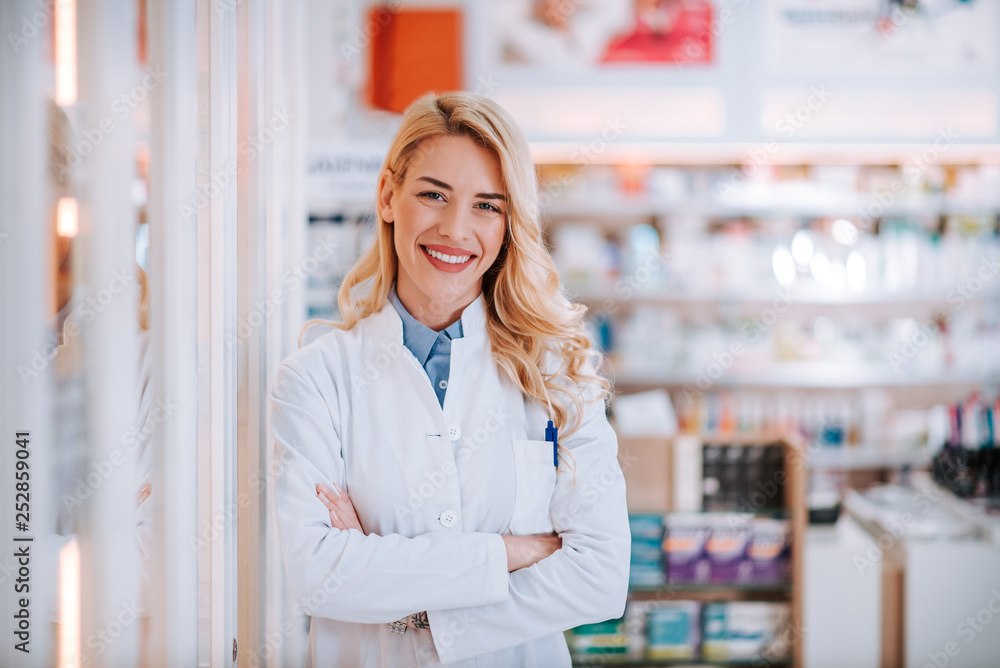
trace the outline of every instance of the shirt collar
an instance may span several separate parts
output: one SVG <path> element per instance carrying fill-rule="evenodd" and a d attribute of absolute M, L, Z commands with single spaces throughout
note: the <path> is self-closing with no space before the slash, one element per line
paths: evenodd
<path fill-rule="evenodd" d="M 403 343 L 413 354 L 421 365 L 425 364 L 441 333 L 449 339 L 463 338 L 463 326 L 461 318 L 441 332 L 437 332 L 415 319 L 405 308 L 400 301 L 394 284 L 389 292 L 389 298 L 402 322 L 403 336 Z"/>

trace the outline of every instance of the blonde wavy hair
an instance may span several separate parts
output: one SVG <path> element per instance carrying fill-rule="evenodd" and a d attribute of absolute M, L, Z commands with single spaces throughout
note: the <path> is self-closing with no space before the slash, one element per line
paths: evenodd
<path fill-rule="evenodd" d="M 579 428 L 585 392 L 591 400 L 609 398 L 610 382 L 597 375 L 593 349 L 583 319 L 586 307 L 569 302 L 560 283 L 558 272 L 543 243 L 538 219 L 536 174 L 525 137 L 508 113 L 490 99 L 466 91 L 423 95 L 408 108 L 381 170 L 390 170 L 397 185 L 403 182 L 413 153 L 423 141 L 436 136 L 465 136 L 493 152 L 498 158 L 507 201 L 506 230 L 498 258 L 484 275 L 482 286 L 489 338 L 493 356 L 502 375 L 518 386 L 526 396 L 547 405 L 563 438 Z M 377 212 L 376 239 L 343 280 L 337 299 L 343 323 L 327 323 L 346 330 L 383 308 L 397 276 L 397 257 L 393 240 L 393 225 L 387 224 Z M 555 362 L 555 372 L 544 372 Z"/>

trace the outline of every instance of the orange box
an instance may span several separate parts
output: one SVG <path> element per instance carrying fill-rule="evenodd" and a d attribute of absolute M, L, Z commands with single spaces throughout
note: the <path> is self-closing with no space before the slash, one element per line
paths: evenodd
<path fill-rule="evenodd" d="M 462 52 L 461 35 L 461 13 L 454 9 L 402 9 L 393 11 L 383 8 L 376 8 L 371 11 L 368 24 L 373 34 L 371 46 L 371 70 L 369 78 L 369 102 L 372 107 L 397 112 L 403 112 L 409 104 L 425 93 L 459 90 L 463 87 L 461 67 Z"/>

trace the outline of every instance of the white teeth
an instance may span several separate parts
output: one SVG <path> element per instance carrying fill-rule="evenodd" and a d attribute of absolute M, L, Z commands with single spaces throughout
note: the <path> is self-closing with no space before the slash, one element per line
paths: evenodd
<path fill-rule="evenodd" d="M 454 256 L 448 255 L 426 248 L 427 253 L 433 257 L 447 263 L 456 264 L 467 262 L 472 257 L 471 255 L 465 256 Z"/>

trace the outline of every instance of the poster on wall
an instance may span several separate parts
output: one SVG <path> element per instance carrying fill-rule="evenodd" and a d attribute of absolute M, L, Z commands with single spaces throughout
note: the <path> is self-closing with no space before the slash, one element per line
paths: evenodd
<path fill-rule="evenodd" d="M 839 74 L 921 74 L 958 75 L 993 71 L 997 61 L 997 42 L 1000 30 L 1000 4 L 994 0 L 773 0 L 767 4 L 765 43 L 769 68 L 776 73 L 801 72 Z"/>
<path fill-rule="evenodd" d="M 626 142 L 719 137 L 726 131 L 725 97 L 719 84 L 722 72 L 717 62 L 717 36 L 713 31 L 713 21 L 717 24 L 720 0 L 500 0 L 467 4 L 467 88 L 490 96 L 509 110 L 533 142 L 597 141 L 618 144 Z M 686 70 L 694 75 L 678 83 L 676 73 Z"/>
<path fill-rule="evenodd" d="M 678 64 L 710 64 L 714 61 L 712 25 L 714 11 L 713 0 L 511 0 L 497 3 L 493 23 L 499 35 L 494 62 L 503 67 L 522 67 L 546 70 L 587 70 L 613 64 L 647 63 Z"/>

